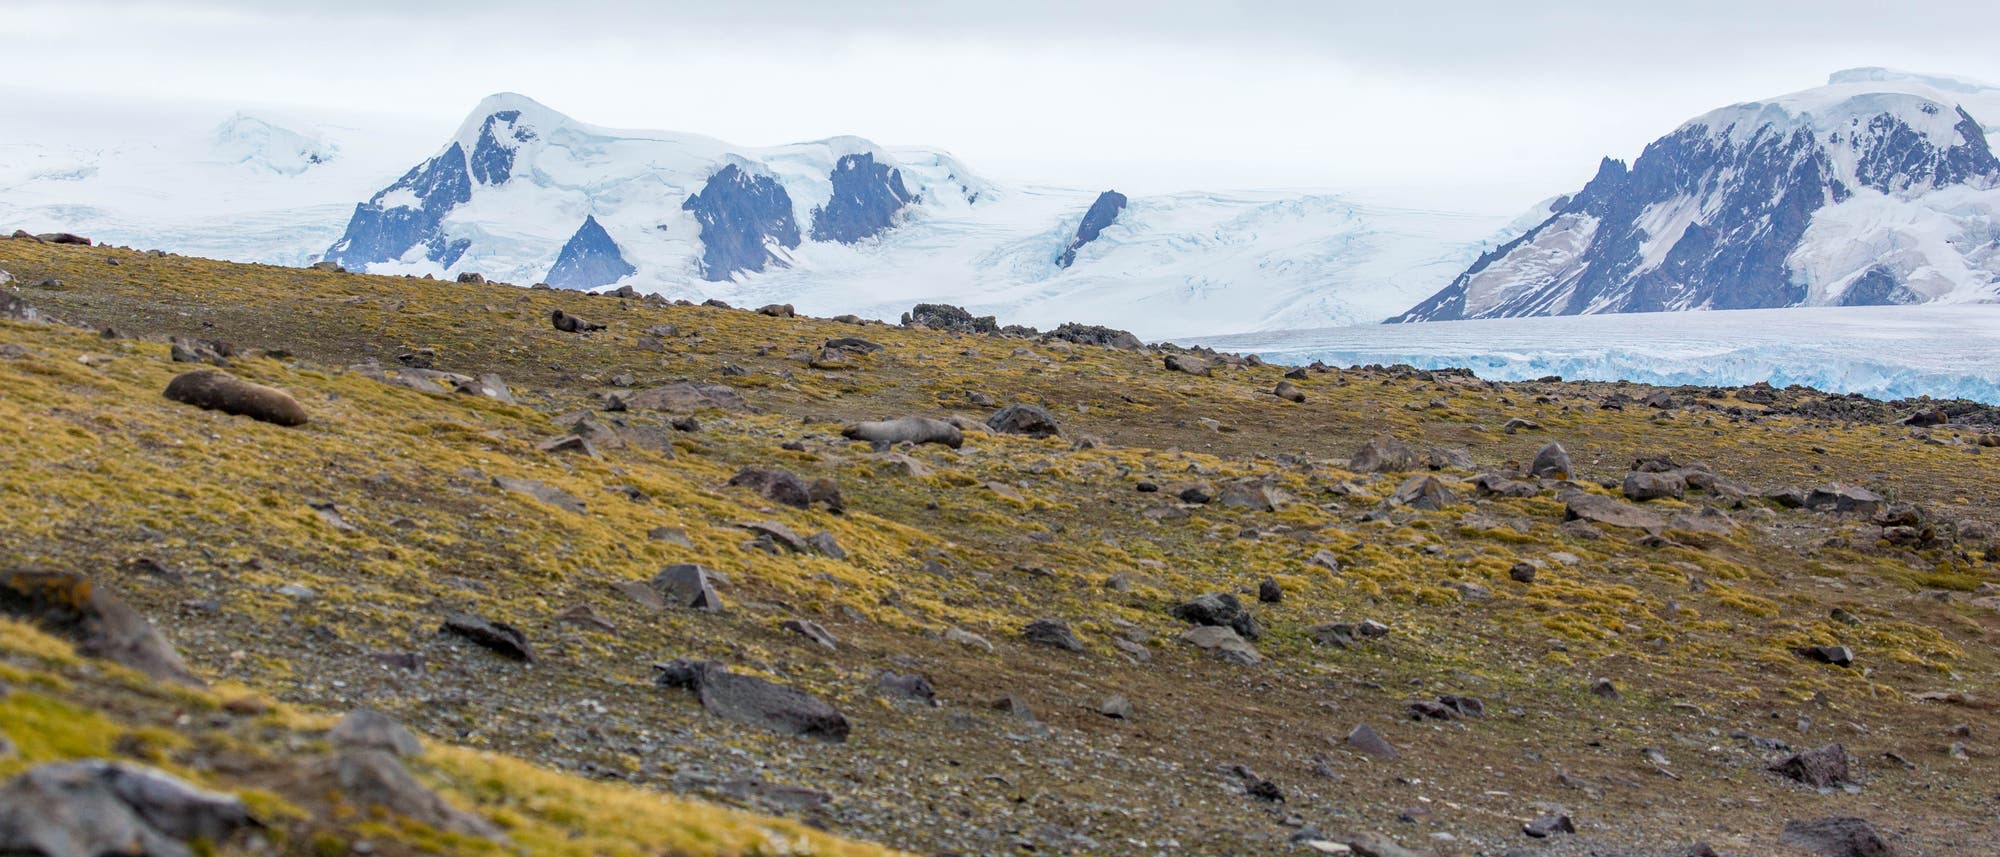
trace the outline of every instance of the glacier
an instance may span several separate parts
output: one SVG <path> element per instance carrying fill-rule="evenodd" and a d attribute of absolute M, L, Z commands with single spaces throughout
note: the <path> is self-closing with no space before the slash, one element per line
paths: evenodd
<path fill-rule="evenodd" d="M 1401 325 L 1369 325 L 1196 338 L 1186 343 L 1249 354 L 1290 366 L 1319 361 L 1333 366 L 1405 364 L 1423 369 L 1466 368 L 1487 380 L 1520 381 L 1556 374 L 1569 379 L 1637 382 L 1657 385 L 1742 386 L 1764 381 L 1776 386 L 1801 385 L 1835 393 L 1857 393 L 1879 398 L 1961 398 L 2000 406 L 2000 368 L 1992 359 L 2000 350 L 2000 305 L 1829 307 L 1613 314 L 1443 321 Z"/>

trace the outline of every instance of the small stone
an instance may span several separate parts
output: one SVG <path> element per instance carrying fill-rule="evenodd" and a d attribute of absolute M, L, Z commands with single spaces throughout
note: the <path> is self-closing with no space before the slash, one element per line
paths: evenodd
<path fill-rule="evenodd" d="M 1114 719 L 1129 720 L 1134 716 L 1134 706 L 1128 698 L 1121 694 L 1115 694 L 1105 699 L 1096 710 L 1103 716 Z"/>
<path fill-rule="evenodd" d="M 1801 647 L 1795 650 L 1798 655 L 1810 661 L 1844 667 L 1849 667 L 1853 664 L 1854 654 L 1848 646 L 1826 646 L 1816 645 Z"/>
<path fill-rule="evenodd" d="M 711 581 L 714 572 L 702 566 L 694 564 L 677 564 L 664 569 L 651 580 L 651 586 L 667 604 L 709 612 L 715 612 L 723 609 L 722 601 L 713 588 Z"/>
<path fill-rule="evenodd" d="M 834 651 L 838 649 L 837 641 L 824 627 L 810 620 L 796 618 L 787 620 L 780 625 L 781 629 L 797 634 L 829 651 Z"/>
<path fill-rule="evenodd" d="M 1841 744 L 1836 743 L 1792 755 L 1769 769 L 1774 772 L 1814 788 L 1837 788 L 1850 782 L 1846 750 Z"/>
<path fill-rule="evenodd" d="M 1538 570 L 1533 564 L 1521 562 L 1513 565 L 1509 570 L 1509 578 L 1522 584 L 1531 584 L 1535 582 Z"/>
<path fill-rule="evenodd" d="M 1545 838 L 1558 834 L 1574 834 L 1577 830 L 1568 815 L 1555 814 L 1536 818 L 1523 825 L 1523 833 L 1532 838 Z"/>
<path fill-rule="evenodd" d="M 1352 729 L 1345 739 L 1347 745 L 1362 753 L 1379 759 L 1390 760 L 1399 758 L 1399 753 L 1393 746 L 1370 726 L 1366 724 L 1359 724 Z"/>
<path fill-rule="evenodd" d="M 1266 577 L 1259 585 L 1258 596 L 1260 603 L 1275 604 L 1283 601 L 1283 590 L 1275 579 Z"/>
<path fill-rule="evenodd" d="M 1030 642 L 1062 649 L 1073 652 L 1084 652 L 1085 648 L 1066 622 L 1057 619 L 1039 618 L 1028 623 L 1022 630 L 1023 637 Z"/>
<path fill-rule="evenodd" d="M 1622 694 L 1613 682 L 1607 678 L 1598 678 L 1591 685 L 1590 692 L 1597 697 L 1609 700 L 1617 700 L 1622 699 Z"/>

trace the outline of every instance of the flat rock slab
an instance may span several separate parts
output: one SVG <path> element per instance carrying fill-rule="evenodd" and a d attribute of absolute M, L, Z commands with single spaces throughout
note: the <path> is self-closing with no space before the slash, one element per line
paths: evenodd
<path fill-rule="evenodd" d="M 718 662 L 682 660 L 657 665 L 659 686 L 694 690 L 705 709 L 725 719 L 785 734 L 808 737 L 835 743 L 844 742 L 851 730 L 847 719 L 830 704 L 806 692 L 759 677 L 731 673 Z"/>
<path fill-rule="evenodd" d="M 1606 496 L 1575 491 L 1563 498 L 1566 502 L 1565 521 L 1582 520 L 1601 525 L 1628 529 L 1651 530 L 1663 529 L 1668 522 L 1663 516 L 1629 503 Z"/>
<path fill-rule="evenodd" d="M 454 634 L 503 656 L 517 661 L 530 662 L 534 660 L 525 633 L 514 626 L 468 613 L 452 613 L 447 615 L 440 628 L 441 632 Z"/>
<path fill-rule="evenodd" d="M 1219 626 L 1201 626 L 1184 631 L 1178 638 L 1182 642 L 1213 653 L 1224 660 L 1246 666 L 1254 666 L 1263 662 L 1264 658 L 1252 645 L 1244 640 L 1231 628 Z"/>
<path fill-rule="evenodd" d="M 687 413 L 710 409 L 733 413 L 754 413 L 746 402 L 732 387 L 681 382 L 641 391 L 623 400 L 628 408 Z"/>
<path fill-rule="evenodd" d="M 569 512 L 580 514 L 586 512 L 586 505 L 584 501 L 558 488 L 537 481 L 507 477 L 494 477 L 492 481 L 495 486 L 509 492 L 522 494 Z"/>

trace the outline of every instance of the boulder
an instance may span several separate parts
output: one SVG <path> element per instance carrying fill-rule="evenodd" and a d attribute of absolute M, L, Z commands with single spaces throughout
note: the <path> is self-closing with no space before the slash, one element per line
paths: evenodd
<path fill-rule="evenodd" d="M 1241 603 L 1235 595 L 1227 593 L 1207 593 L 1173 608 L 1169 613 L 1175 618 L 1195 625 L 1229 627 L 1246 640 L 1258 640 L 1261 636 L 1261 628 L 1255 618 Z"/>
<path fill-rule="evenodd" d="M 170 382 L 163 393 L 168 400 L 287 427 L 305 425 L 311 418 L 291 395 L 282 390 L 241 380 L 219 370 L 203 369 L 179 375 Z"/>
<path fill-rule="evenodd" d="M 1263 661 L 1263 656 L 1234 630 L 1228 627 L 1204 625 L 1189 629 L 1178 636 L 1180 641 L 1213 653 L 1224 660 L 1246 666 L 1255 666 Z"/>
<path fill-rule="evenodd" d="M 384 713 L 371 709 L 355 709 L 344 716 L 328 733 L 327 739 L 335 748 L 351 750 L 381 750 L 406 758 L 420 756 L 424 749 L 416 734 Z"/>
<path fill-rule="evenodd" d="M 1811 510 L 1873 515 L 1885 505 L 1885 498 L 1865 488 L 1835 485 L 1813 489 L 1806 497 L 1805 506 Z"/>
<path fill-rule="evenodd" d="M 1814 788 L 1837 788 L 1850 782 L 1847 755 L 1843 745 L 1836 743 L 1795 754 L 1770 767 L 1771 771 Z"/>
<path fill-rule="evenodd" d="M 1346 744 L 1359 752 L 1382 760 L 1393 760 L 1399 758 L 1400 754 L 1393 746 L 1370 726 L 1364 723 L 1354 727 L 1344 739 Z"/>
<path fill-rule="evenodd" d="M 154 768 L 97 759 L 46 764 L 31 768 L 0 787 L 0 854 L 48 857 L 105 857 L 122 854 L 137 857 L 193 857 L 197 852 L 191 844 L 201 842 L 203 855 L 241 833 L 259 827 L 242 800 L 233 795 L 207 791 Z"/>
<path fill-rule="evenodd" d="M 1004 434 L 1020 434 L 1035 438 L 1047 438 L 1061 435 L 1060 427 L 1051 412 L 1037 406 L 1016 403 L 1003 408 L 988 417 L 987 424 L 993 431 Z"/>
<path fill-rule="evenodd" d="M 961 448 L 964 440 L 961 430 L 942 420 L 919 417 L 906 417 L 897 419 L 856 423 L 845 427 L 842 433 L 844 438 L 870 443 L 876 451 L 884 451 L 891 447 L 902 443 L 923 444 L 941 444 L 953 449 Z"/>
<path fill-rule="evenodd" d="M 1562 498 L 1566 503 L 1564 521 L 1581 520 L 1600 525 L 1631 529 L 1656 530 L 1664 528 L 1667 523 L 1666 519 L 1655 513 L 1617 499 L 1578 490 L 1567 492 Z"/>
<path fill-rule="evenodd" d="M 1538 478 L 1568 479 L 1573 475 L 1572 461 L 1569 453 L 1560 443 L 1551 441 L 1539 449 L 1529 469 L 1529 475 Z"/>
<path fill-rule="evenodd" d="M 1283 504 L 1276 488 L 1260 480 L 1239 480 L 1223 484 L 1214 500 L 1224 506 L 1260 512 L 1273 512 Z"/>
<path fill-rule="evenodd" d="M 303 789 L 319 793 L 339 793 L 345 802 L 365 811 L 382 811 L 415 821 L 439 831 L 500 841 L 505 840 L 501 830 L 483 817 L 457 808 L 412 778 L 396 753 L 379 749 L 349 749 L 316 760 L 301 772 L 304 780 Z"/>
<path fill-rule="evenodd" d="M 1211 374 L 1211 367 L 1207 362 L 1199 358 L 1183 355 L 1169 354 L 1164 357 L 1164 366 L 1165 370 L 1204 376 Z"/>
<path fill-rule="evenodd" d="M 1075 652 L 1084 652 L 1085 648 L 1066 622 L 1057 619 L 1045 618 L 1038 618 L 1026 624 L 1022 631 L 1023 638 L 1031 642 Z"/>
<path fill-rule="evenodd" d="M 1473 481 L 1474 488 L 1483 497 L 1523 498 L 1536 496 L 1541 490 L 1534 484 L 1507 478 L 1498 474 L 1487 473 L 1477 476 Z"/>
<path fill-rule="evenodd" d="M 1868 821 L 1855 817 L 1832 817 L 1813 820 L 1787 820 L 1779 839 L 1781 844 L 1813 852 L 1824 857 L 1895 857 L 1897 850 L 1885 840 Z"/>
<path fill-rule="evenodd" d="M 91 578 L 72 573 L 34 570 L 20 570 L 0 573 L 0 613 L 30 621 L 72 641 L 82 655 L 110 660 L 160 680 L 196 686 L 202 685 L 172 646 L 145 617 L 106 587 L 97 585 Z"/>
<path fill-rule="evenodd" d="M 1350 457 L 1347 470 L 1359 473 L 1404 472 L 1418 469 L 1419 463 L 1416 454 L 1405 445 L 1390 435 L 1380 435 L 1367 442 Z"/>
<path fill-rule="evenodd" d="M 1622 492 L 1627 498 L 1636 502 L 1644 502 L 1660 499 L 1680 499 L 1684 497 L 1687 486 L 1685 479 L 1677 472 L 1659 472 L 1633 471 L 1626 476 L 1622 485 Z"/>
<path fill-rule="evenodd" d="M 666 568 L 651 580 L 650 585 L 668 605 L 708 612 L 715 612 L 723 609 L 723 603 L 713 588 L 710 578 L 713 572 L 702 566 L 694 564 L 677 564 Z"/>
<path fill-rule="evenodd" d="M 1457 498 L 1434 476 L 1420 474 L 1411 477 L 1404 481 L 1388 499 L 1389 505 L 1427 511 L 1438 511 L 1457 502 Z"/>
<path fill-rule="evenodd" d="M 1469 451 L 1461 447 L 1431 447 L 1426 456 L 1426 465 L 1432 471 L 1448 470 L 1473 471 L 1477 466 Z"/>
<path fill-rule="evenodd" d="M 810 507 L 814 499 L 810 487 L 797 475 L 781 469 L 748 467 L 741 470 L 726 483 L 732 487 L 747 487 L 766 499 L 779 504 L 803 509 Z"/>
<path fill-rule="evenodd" d="M 703 708 L 726 719 L 784 734 L 807 737 L 835 743 L 844 742 L 851 730 L 847 719 L 830 704 L 806 692 L 758 677 L 732 673 L 718 662 L 681 659 L 668 663 L 655 665 L 658 686 L 695 691 Z"/>

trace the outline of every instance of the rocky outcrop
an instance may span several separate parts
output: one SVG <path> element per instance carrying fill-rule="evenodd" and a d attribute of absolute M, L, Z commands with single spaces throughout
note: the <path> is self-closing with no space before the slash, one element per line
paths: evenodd
<path fill-rule="evenodd" d="M 1079 225 L 1073 239 L 1055 261 L 1059 268 L 1069 268 L 1075 261 L 1078 250 L 1097 239 L 1103 230 L 1114 223 L 1128 203 L 1127 196 L 1114 190 L 1108 190 L 1101 193 L 1086 212 Z"/>
<path fill-rule="evenodd" d="M 702 276 L 709 281 L 723 282 L 742 272 L 761 272 L 769 266 L 786 264 L 771 248 L 795 249 L 802 243 L 790 196 L 774 178 L 766 175 L 754 175 L 732 163 L 712 174 L 700 192 L 687 198 L 681 207 L 698 221 L 703 251 L 700 267 Z"/>
<path fill-rule="evenodd" d="M 636 268 L 625 260 L 618 246 L 593 216 L 588 216 L 583 224 L 562 249 L 557 260 L 544 278 L 546 283 L 557 288 L 584 290 L 610 285 L 636 272 Z"/>
<path fill-rule="evenodd" d="M 816 241 L 852 244 L 879 234 L 893 226 L 899 213 L 917 197 L 905 187 L 900 170 L 875 160 L 873 153 L 847 154 L 839 159 L 829 176 L 832 192 L 827 204 L 813 208 L 811 238 Z"/>

